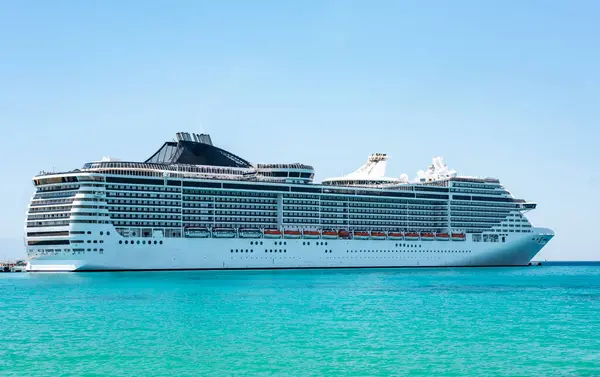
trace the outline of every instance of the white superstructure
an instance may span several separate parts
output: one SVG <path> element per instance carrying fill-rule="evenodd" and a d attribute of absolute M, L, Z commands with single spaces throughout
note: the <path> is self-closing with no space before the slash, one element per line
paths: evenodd
<path fill-rule="evenodd" d="M 371 155 L 366 163 L 353 173 L 313 184 L 313 167 L 302 164 L 253 164 L 214 145 L 209 135 L 177 133 L 177 141 L 167 142 L 145 162 L 127 162 L 106 158 L 69 172 L 43 173 L 33 178 L 37 190 L 28 206 L 25 234 L 29 271 L 151 270 L 174 269 L 230 269 L 461 266 L 501 266 L 526 265 L 553 236 L 552 230 L 532 226 L 523 214 L 535 208 L 537 204 L 514 198 L 496 179 L 463 177 L 448 169 L 441 158 L 435 158 L 428 170 L 419 172 L 416 181 L 411 183 L 405 174 L 396 179 L 384 176 L 388 155 L 378 153 Z"/>

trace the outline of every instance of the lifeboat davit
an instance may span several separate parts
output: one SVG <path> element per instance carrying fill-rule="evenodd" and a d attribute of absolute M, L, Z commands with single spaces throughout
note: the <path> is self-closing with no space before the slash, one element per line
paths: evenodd
<path fill-rule="evenodd" d="M 212 232 L 214 238 L 231 238 L 235 237 L 236 231 L 232 228 L 214 228 Z"/>
<path fill-rule="evenodd" d="M 263 233 L 265 238 L 279 238 L 283 235 L 282 234 L 281 230 L 277 229 L 264 229 Z"/>
<path fill-rule="evenodd" d="M 303 236 L 304 238 L 315 239 L 320 237 L 321 235 L 320 231 L 316 230 L 304 230 L 303 232 Z"/>
<path fill-rule="evenodd" d="M 371 234 L 371 239 L 380 240 L 385 240 L 387 235 L 386 234 L 385 232 L 377 231 L 372 231 Z"/>
<path fill-rule="evenodd" d="M 435 237 L 434 233 L 428 232 L 421 232 L 420 237 L 421 235 L 421 240 L 426 241 L 432 241 L 436 238 Z"/>
<path fill-rule="evenodd" d="M 466 236 L 465 233 L 452 233 L 451 237 L 452 241 L 464 241 L 466 240 Z"/>
<path fill-rule="evenodd" d="M 252 228 L 246 228 L 244 229 L 239 229 L 239 237 L 242 238 L 259 238 L 262 236 L 262 232 L 258 229 Z"/>
<path fill-rule="evenodd" d="M 339 230 L 338 232 L 338 236 L 341 238 L 349 238 L 350 236 L 350 232 L 346 230 Z"/>
<path fill-rule="evenodd" d="M 190 227 L 192 228 L 186 228 L 184 231 L 185 236 L 191 238 L 206 238 L 210 237 L 210 233 L 209 229 L 205 227 L 196 228 Z"/>
<path fill-rule="evenodd" d="M 336 231 L 332 230 L 324 230 L 322 233 L 322 238 L 329 239 L 336 239 L 338 238 L 338 234 Z"/>
<path fill-rule="evenodd" d="M 401 240 L 405 237 L 404 236 L 402 232 L 389 232 L 388 234 L 388 238 L 391 240 Z"/>
<path fill-rule="evenodd" d="M 353 238 L 356 239 L 362 240 L 367 239 L 369 239 L 369 233 L 365 231 L 354 231 L 353 234 Z M 340 233 L 342 232 L 341 230 Z"/>
<path fill-rule="evenodd" d="M 450 235 L 447 233 L 436 233 L 436 239 L 442 241 L 448 241 L 450 239 Z"/>
<path fill-rule="evenodd" d="M 284 234 L 283 232 L 285 238 L 300 238 L 302 234 L 299 230 L 284 230 Z"/>
<path fill-rule="evenodd" d="M 419 234 L 415 232 L 406 232 L 404 236 L 406 240 L 419 240 Z"/>

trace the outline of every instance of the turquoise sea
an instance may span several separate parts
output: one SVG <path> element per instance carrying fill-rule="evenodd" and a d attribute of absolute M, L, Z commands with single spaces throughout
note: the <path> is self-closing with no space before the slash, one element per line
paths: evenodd
<path fill-rule="evenodd" d="M 241 271 L 146 272 L 58 274 L 0 274 L 0 375 L 5 376 L 540 376 L 600 376 L 600 265 L 546 265 L 539 267 L 518 268 Z"/>

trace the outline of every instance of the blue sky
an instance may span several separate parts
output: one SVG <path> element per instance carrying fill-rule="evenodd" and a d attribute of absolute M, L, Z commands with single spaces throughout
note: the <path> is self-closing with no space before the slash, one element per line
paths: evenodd
<path fill-rule="evenodd" d="M 0 187 L 0 258 L 21 252 L 26 205 L 33 191 L 30 178 L 42 170 L 71 169 L 108 155 L 128 160 L 143 160 L 178 131 L 209 132 L 216 144 L 255 162 L 305 162 L 315 166 L 318 180 L 350 172 L 362 164 L 370 152 L 390 153 L 388 175 L 396 177 L 405 172 L 412 178 L 437 155 L 442 155 L 450 167 L 468 175 L 498 177 L 515 196 L 538 202 L 538 209 L 529 215 L 535 225 L 551 227 L 558 234 L 539 256 L 543 259 L 600 259 L 595 235 L 600 211 L 598 168 L 600 132 L 600 3 L 595 1 L 220 1 L 106 1 L 18 1 L 0 3 L 0 125 L 4 139 L 1 155 L 3 183 Z"/>

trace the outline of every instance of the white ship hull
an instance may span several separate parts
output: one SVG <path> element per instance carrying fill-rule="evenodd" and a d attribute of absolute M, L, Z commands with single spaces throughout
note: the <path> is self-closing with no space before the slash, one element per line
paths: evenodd
<path fill-rule="evenodd" d="M 205 238 L 125 238 L 112 231 L 110 236 L 99 236 L 99 231 L 86 236 L 92 243 L 95 239 L 99 244 L 85 243 L 85 252 L 64 252 L 41 248 L 35 250 L 27 266 L 28 271 L 100 271 L 218 269 L 287 269 L 310 268 L 355 268 L 434 267 L 521 266 L 527 265 L 531 260 L 553 236 L 553 231 L 543 228 L 534 228 L 531 233 L 511 234 L 502 242 L 473 242 L 468 235 L 467 241 L 426 241 L 314 239 L 253 239 L 231 238 L 227 239 Z"/>

